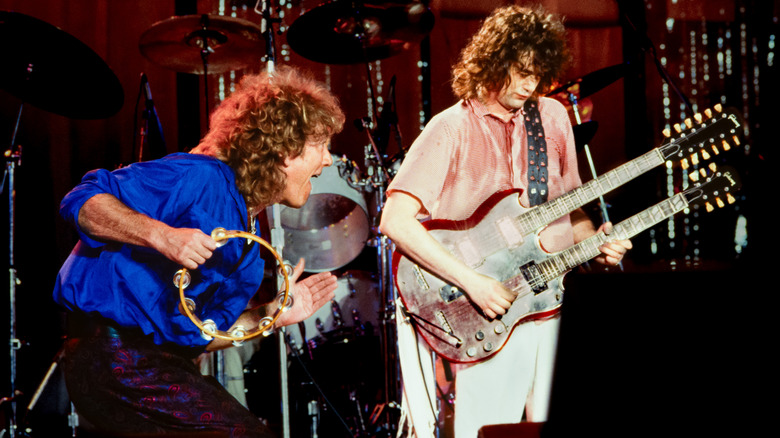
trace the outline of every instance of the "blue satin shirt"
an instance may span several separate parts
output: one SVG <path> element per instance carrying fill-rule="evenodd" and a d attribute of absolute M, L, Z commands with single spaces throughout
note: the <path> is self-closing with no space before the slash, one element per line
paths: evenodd
<path fill-rule="evenodd" d="M 198 228 L 208 235 L 218 226 L 230 230 L 247 230 L 248 218 L 246 203 L 236 188 L 234 173 L 229 166 L 211 157 L 184 153 L 176 153 L 158 160 L 138 163 L 110 172 L 102 169 L 89 172 L 61 202 L 60 213 L 79 231 L 80 239 L 59 272 L 53 295 L 55 301 L 70 310 L 98 314 L 122 326 L 139 328 L 146 334 L 152 335 L 156 343 L 172 342 L 184 346 L 205 346 L 208 342 L 189 318 L 179 312 L 179 288 L 174 283 L 174 275 L 181 267 L 150 248 L 94 240 L 79 230 L 77 222 L 79 211 L 86 200 L 99 193 L 110 193 L 129 207 L 174 227 L 183 228 Z M 228 330 L 257 291 L 263 276 L 263 259 L 258 255 L 260 245 L 242 238 L 230 238 L 225 245 L 215 250 L 212 257 L 196 270 L 191 270 L 191 283 L 184 294 L 196 302 L 196 315 L 203 321 L 212 319 L 220 330 Z"/>

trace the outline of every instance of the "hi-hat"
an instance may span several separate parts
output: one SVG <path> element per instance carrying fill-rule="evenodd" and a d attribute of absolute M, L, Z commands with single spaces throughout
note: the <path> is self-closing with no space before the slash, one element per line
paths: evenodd
<path fill-rule="evenodd" d="M 142 55 L 159 66 L 181 73 L 201 74 L 217 74 L 259 65 L 265 53 L 265 43 L 261 28 L 252 22 L 238 18 L 205 14 L 197 15 L 175 16 L 155 23 L 140 36 L 139 47 Z"/>
<path fill-rule="evenodd" d="M 358 64 L 388 58 L 421 41 L 433 28 L 434 16 L 428 7 L 416 1 L 407 5 L 377 5 L 367 4 L 357 5 L 353 2 L 337 0 L 323 4 L 308 11 L 294 21 L 287 31 L 287 40 L 293 51 L 312 61 L 329 64 Z"/>
<path fill-rule="evenodd" d="M 618 64 L 591 72 L 580 78 L 575 79 L 566 84 L 547 93 L 548 97 L 568 90 L 579 83 L 579 89 L 578 98 L 581 99 L 591 95 L 597 92 L 616 81 L 624 76 L 626 72 L 627 64 Z"/>
<path fill-rule="evenodd" d="M 99 119 L 109 117 L 117 113 L 124 103 L 124 91 L 117 77 L 104 60 L 86 45 L 71 35 L 52 25 L 24 14 L 0 10 L 0 40 L 5 42 L 3 53 L 3 65 L 0 69 L 0 87 L 21 100 L 43 110 L 74 119 Z"/>

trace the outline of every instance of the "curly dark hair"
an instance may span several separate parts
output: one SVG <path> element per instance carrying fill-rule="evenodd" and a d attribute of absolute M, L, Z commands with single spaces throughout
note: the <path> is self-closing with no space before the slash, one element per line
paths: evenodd
<path fill-rule="evenodd" d="M 266 72 L 243 77 L 234 92 L 219 105 L 210 117 L 210 129 L 201 142 L 202 146 L 212 151 L 216 157 L 230 166 L 235 171 L 237 187 L 250 208 L 261 208 L 276 202 L 286 181 L 282 168 L 286 158 L 294 158 L 302 154 L 307 140 L 319 141 L 324 140 L 341 131 L 345 118 L 337 99 L 324 85 L 290 67 L 280 67 L 270 74 Z"/>
<path fill-rule="evenodd" d="M 452 87 L 455 94 L 462 99 L 470 99 L 482 97 L 489 92 L 498 91 L 509 83 L 511 68 L 518 68 L 525 74 L 534 74 L 541 80 L 536 90 L 545 90 L 560 76 L 570 60 L 562 19 L 548 13 L 540 6 L 533 8 L 511 5 L 494 10 L 462 51 L 459 60 L 454 67 Z"/>

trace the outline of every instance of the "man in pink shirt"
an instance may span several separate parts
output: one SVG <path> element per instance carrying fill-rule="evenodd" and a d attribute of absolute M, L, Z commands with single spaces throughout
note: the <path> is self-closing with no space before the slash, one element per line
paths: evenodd
<path fill-rule="evenodd" d="M 494 11 L 462 52 L 453 74 L 453 91 L 462 100 L 433 118 L 413 144 L 389 187 L 380 227 L 401 252 L 424 268 L 464 291 L 473 304 L 489 319 L 505 314 L 516 295 L 496 280 L 478 272 L 454 256 L 427 232 L 419 219 L 444 219 L 457 221 L 467 219 L 493 194 L 513 188 L 522 189 L 521 203 L 528 208 L 559 196 L 581 185 L 572 128 L 566 109 L 560 102 L 539 95 L 560 75 L 569 57 L 565 44 L 565 30 L 560 20 L 540 8 L 535 9 L 507 6 Z M 475 438 L 482 425 L 546 420 L 559 323 L 558 317 L 519 324 L 501 351 L 487 360 L 471 365 L 455 365 L 455 438 Z M 540 235 L 541 245 L 549 252 L 559 251 L 594 234 L 597 230 L 584 212 L 580 208 L 550 224 Z M 631 245 L 630 241 L 616 241 L 604 245 L 595 261 L 608 265 L 617 265 Z"/>

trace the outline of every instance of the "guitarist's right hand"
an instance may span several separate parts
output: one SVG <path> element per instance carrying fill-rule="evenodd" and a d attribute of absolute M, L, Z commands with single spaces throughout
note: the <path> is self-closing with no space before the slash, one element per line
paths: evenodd
<path fill-rule="evenodd" d="M 499 315 L 504 315 L 511 306 L 517 295 L 508 289 L 500 282 L 488 276 L 474 272 L 474 276 L 466 286 L 466 293 L 472 301 L 482 312 L 489 319 L 494 319 Z"/>

